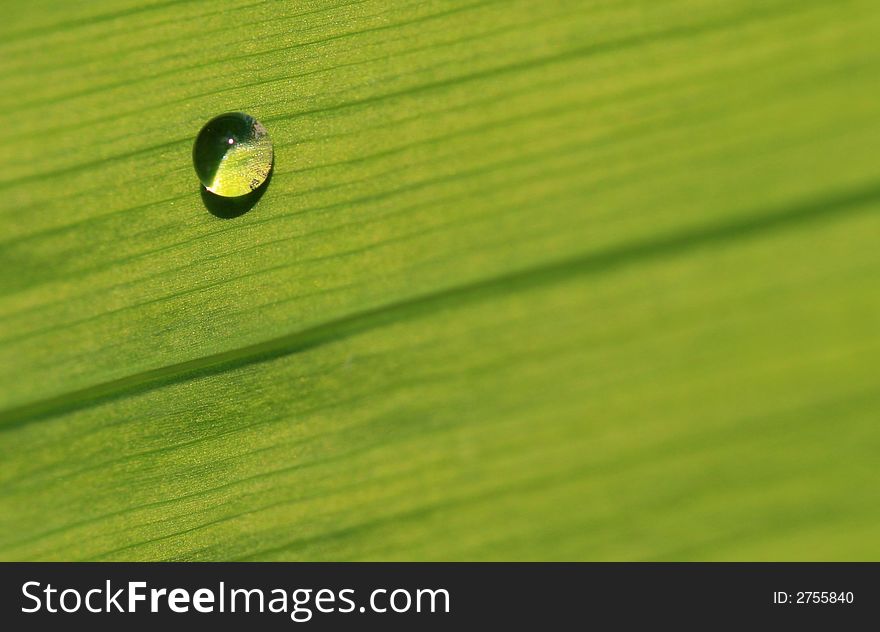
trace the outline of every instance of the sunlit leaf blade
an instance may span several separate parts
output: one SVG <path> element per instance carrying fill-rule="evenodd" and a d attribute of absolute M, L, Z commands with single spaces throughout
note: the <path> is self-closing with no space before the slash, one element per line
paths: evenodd
<path fill-rule="evenodd" d="M 99 0 L 87 3 L 39 0 L 15 5 L 0 26 L 0 106 L 5 146 L 0 161 L 0 559 L 879 559 L 880 527 L 880 390 L 880 248 L 880 116 L 880 13 L 872 0 L 805 1 L 609 0 L 384 2 Z M 230 220 L 206 211 L 191 161 L 192 139 L 208 118 L 229 111 L 247 111 L 265 124 L 275 144 L 273 181 L 253 209 Z"/>

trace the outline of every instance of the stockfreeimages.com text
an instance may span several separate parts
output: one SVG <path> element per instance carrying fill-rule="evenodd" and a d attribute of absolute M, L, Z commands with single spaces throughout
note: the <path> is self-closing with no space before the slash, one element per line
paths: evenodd
<path fill-rule="evenodd" d="M 192 591 L 182 588 L 149 588 L 146 582 L 138 581 L 127 582 L 123 587 L 114 586 L 108 579 L 103 586 L 83 590 L 71 588 L 60 588 L 34 581 L 25 582 L 21 587 L 25 600 L 22 613 L 71 613 L 85 611 L 92 613 L 125 613 L 170 611 L 177 613 L 186 613 L 192 610 L 200 613 L 251 612 L 287 613 L 293 622 L 307 622 L 317 613 L 351 613 L 355 612 L 396 613 L 448 613 L 450 609 L 450 595 L 446 589 L 392 589 L 378 588 L 371 591 L 367 600 L 360 606 L 355 599 L 355 590 L 347 588 L 337 590 L 325 588 L 318 589 L 300 588 L 291 590 L 278 588 L 269 590 L 259 589 L 229 588 L 221 581 L 216 589 L 200 588 Z"/>

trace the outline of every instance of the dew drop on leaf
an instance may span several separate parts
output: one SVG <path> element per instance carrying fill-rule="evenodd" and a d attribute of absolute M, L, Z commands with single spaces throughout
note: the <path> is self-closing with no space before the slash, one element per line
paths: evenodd
<path fill-rule="evenodd" d="M 224 197 L 237 197 L 249 194 L 265 182 L 271 172 L 273 160 L 273 148 L 271 140 L 264 126 L 250 115 L 239 112 L 221 114 L 207 122 L 202 128 L 196 138 L 193 149 L 193 160 L 195 169 L 200 181 L 209 192 Z"/>

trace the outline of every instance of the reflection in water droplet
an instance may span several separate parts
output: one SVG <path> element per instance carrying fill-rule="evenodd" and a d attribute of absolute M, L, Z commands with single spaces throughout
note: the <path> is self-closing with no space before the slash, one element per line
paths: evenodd
<path fill-rule="evenodd" d="M 193 149 L 193 159 L 196 172 L 200 180 L 208 191 L 222 197 L 237 197 L 249 194 L 265 182 L 271 171 L 273 160 L 273 149 L 271 139 L 261 123 L 245 113 L 235 112 L 220 115 L 208 121 L 198 134 Z"/>

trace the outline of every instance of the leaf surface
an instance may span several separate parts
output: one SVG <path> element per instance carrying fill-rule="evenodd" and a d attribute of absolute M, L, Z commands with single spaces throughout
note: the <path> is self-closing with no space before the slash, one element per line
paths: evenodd
<path fill-rule="evenodd" d="M 16 6 L 0 28 L 0 102 L 6 148 L 0 159 L 0 518 L 0 558 L 10 559 L 880 559 L 877 456 L 880 236 L 879 14 L 870 0 L 828 2 L 671 0 L 347 2 L 39 0 Z M 235 219 L 219 219 L 205 210 L 191 163 L 192 140 L 204 121 L 225 111 L 246 111 L 264 122 L 275 143 L 275 172 L 254 209 Z"/>

